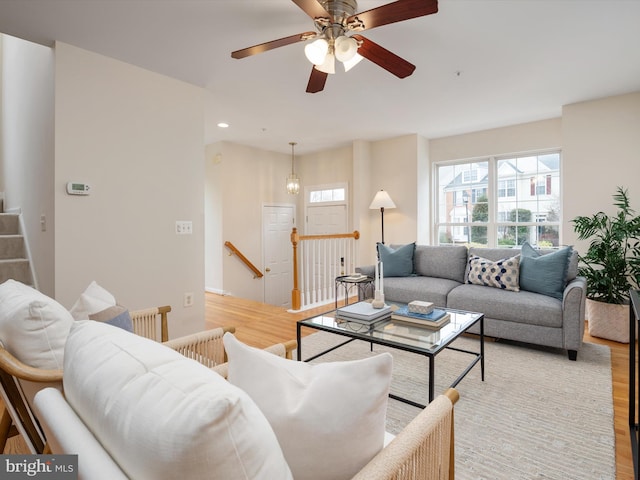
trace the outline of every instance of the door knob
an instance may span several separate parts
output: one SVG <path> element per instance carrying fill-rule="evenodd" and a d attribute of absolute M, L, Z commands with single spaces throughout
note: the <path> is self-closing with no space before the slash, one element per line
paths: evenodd
<path fill-rule="evenodd" d="M 271 270 L 271 269 L 267 267 L 265 270 L 266 272 L 270 272 Z"/>

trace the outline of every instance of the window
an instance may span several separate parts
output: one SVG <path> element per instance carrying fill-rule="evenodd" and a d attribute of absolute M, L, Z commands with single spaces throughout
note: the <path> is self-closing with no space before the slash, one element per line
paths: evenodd
<path fill-rule="evenodd" d="M 311 191 L 309 195 L 309 203 L 318 203 L 339 202 L 343 202 L 345 199 L 345 188 L 328 188 L 330 189 L 315 190 Z"/>
<path fill-rule="evenodd" d="M 542 195 L 550 195 L 552 186 L 552 179 L 551 175 L 540 175 L 535 177 L 531 177 L 530 188 L 531 196 Z"/>
<path fill-rule="evenodd" d="M 516 193 L 516 189 L 515 180 L 500 180 L 498 183 L 498 197 L 515 197 Z"/>
<path fill-rule="evenodd" d="M 439 164 L 435 166 L 437 187 L 435 230 L 438 244 L 451 244 L 460 243 L 484 246 L 518 246 L 527 241 L 539 247 L 558 246 L 561 214 L 560 197 L 560 151 L 519 156 L 495 157 L 471 161 Z"/>

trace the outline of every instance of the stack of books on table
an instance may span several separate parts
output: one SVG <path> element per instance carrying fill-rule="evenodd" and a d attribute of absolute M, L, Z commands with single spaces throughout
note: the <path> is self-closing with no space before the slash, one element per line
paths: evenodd
<path fill-rule="evenodd" d="M 364 281 L 368 279 L 367 275 L 356 273 L 342 277 L 343 282 L 344 281 L 351 282 L 355 282 L 355 283 Z"/>
<path fill-rule="evenodd" d="M 379 309 L 374 308 L 370 302 L 362 301 L 344 307 L 338 308 L 336 312 L 336 318 L 348 321 L 351 321 L 363 323 L 369 323 L 384 319 L 391 316 L 391 307 L 387 305 Z"/>
<path fill-rule="evenodd" d="M 426 314 L 413 312 L 409 310 L 408 306 L 404 306 L 395 310 L 392 314 L 392 319 L 400 321 L 415 324 L 427 328 L 438 329 L 450 322 L 450 314 L 444 310 L 436 308 L 432 309 L 430 313 Z"/>

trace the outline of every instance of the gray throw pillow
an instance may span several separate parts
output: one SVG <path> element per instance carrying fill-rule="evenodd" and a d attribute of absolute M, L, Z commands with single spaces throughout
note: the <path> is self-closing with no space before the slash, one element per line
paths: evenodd
<path fill-rule="evenodd" d="M 542 254 L 535 250 L 529 243 L 524 243 L 521 251 L 520 272 L 520 288 L 524 290 L 542 294 L 562 300 L 564 289 L 566 285 L 566 276 L 569 263 L 572 253 L 572 247 L 568 246 L 552 253 Z"/>
<path fill-rule="evenodd" d="M 404 277 L 412 275 L 414 271 L 414 266 L 413 261 L 415 246 L 415 242 L 401 246 L 395 249 L 387 246 L 381 243 L 377 243 L 378 254 L 380 260 L 383 264 L 383 269 L 384 277 Z"/>
<path fill-rule="evenodd" d="M 119 305 L 115 305 L 99 312 L 89 315 L 89 319 L 109 324 L 123 329 L 133 333 L 133 324 L 129 312 L 126 307 Z"/>

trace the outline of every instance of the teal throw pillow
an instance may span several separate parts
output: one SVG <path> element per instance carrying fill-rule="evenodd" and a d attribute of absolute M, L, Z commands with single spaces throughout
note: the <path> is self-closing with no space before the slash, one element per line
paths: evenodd
<path fill-rule="evenodd" d="M 533 248 L 529 243 L 524 243 L 521 251 L 520 272 L 520 289 L 528 291 L 538 293 L 553 297 L 562 300 L 564 289 L 566 285 L 566 276 L 570 258 L 572 254 L 572 247 L 568 246 L 552 253 L 542 254 Z"/>
<path fill-rule="evenodd" d="M 414 270 L 413 260 L 415 247 L 415 242 L 401 246 L 395 249 L 387 246 L 381 243 L 377 243 L 379 259 L 383 264 L 383 269 L 384 277 L 404 277 L 412 275 Z"/>

